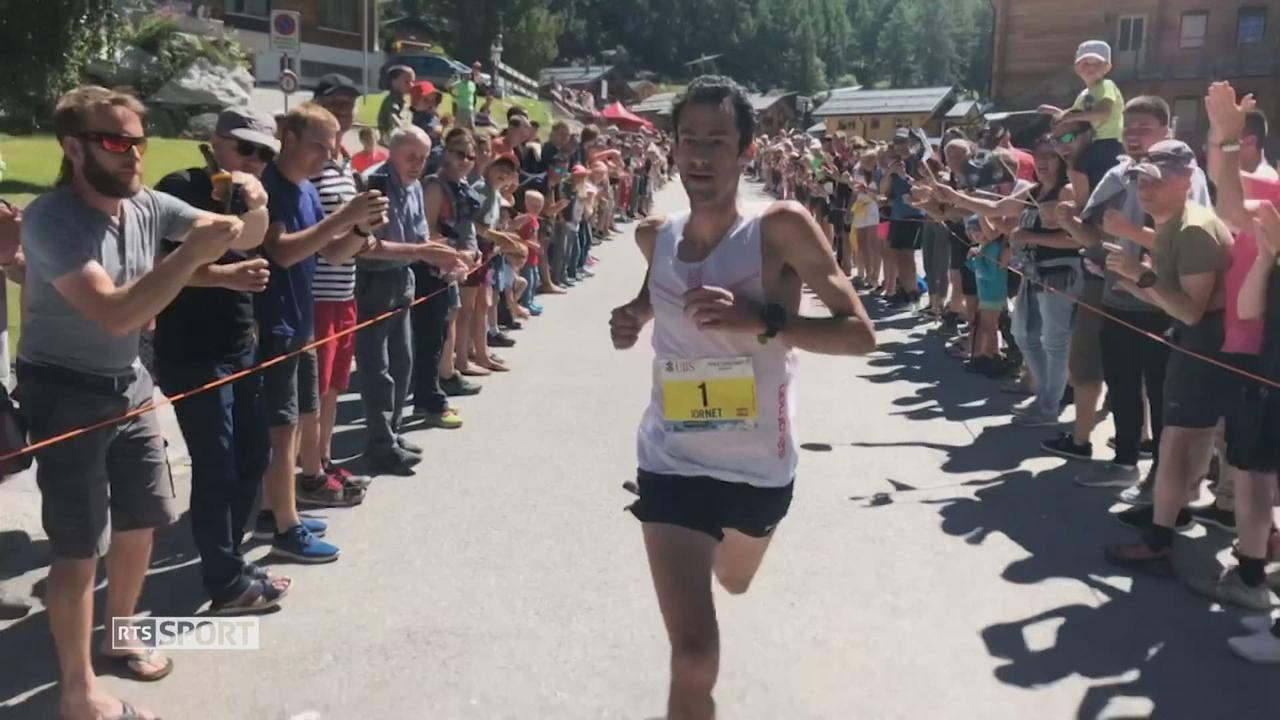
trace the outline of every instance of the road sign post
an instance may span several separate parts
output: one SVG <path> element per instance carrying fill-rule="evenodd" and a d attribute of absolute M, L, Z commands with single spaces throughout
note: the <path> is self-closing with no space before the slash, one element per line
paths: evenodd
<path fill-rule="evenodd" d="M 270 49 L 286 56 L 301 55 L 301 40 L 300 36 L 301 24 L 301 15 L 298 11 L 272 10 L 270 18 Z"/>
<path fill-rule="evenodd" d="M 279 80 L 279 86 L 284 95 L 284 109 L 288 112 L 289 101 L 288 96 L 297 90 L 298 78 L 291 68 L 290 61 L 291 56 L 301 55 L 301 12 L 284 10 L 272 10 L 270 17 L 270 35 L 269 46 L 271 50 L 282 54 L 282 70 Z M 292 83 L 292 89 L 286 89 L 286 83 Z"/>
<path fill-rule="evenodd" d="M 284 111 L 287 113 L 289 109 L 289 96 L 296 92 L 299 88 L 300 81 L 298 75 L 286 67 L 281 73 L 278 79 L 278 86 L 284 96 Z"/>

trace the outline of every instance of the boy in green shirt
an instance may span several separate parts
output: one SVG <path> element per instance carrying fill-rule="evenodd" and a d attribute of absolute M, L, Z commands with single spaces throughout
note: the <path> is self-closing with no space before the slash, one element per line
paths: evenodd
<path fill-rule="evenodd" d="M 1122 139 L 1125 100 L 1117 85 L 1106 77 L 1112 68 L 1111 60 L 1112 52 L 1109 44 L 1101 40 L 1090 40 L 1080 44 L 1076 53 L 1075 72 L 1086 85 L 1070 109 L 1064 110 L 1051 105 L 1042 105 L 1039 109 L 1041 113 L 1050 115 L 1056 123 L 1071 122 L 1090 122 L 1094 132 L 1094 140 L 1077 161 L 1076 168 L 1087 167 L 1097 156 L 1113 160 L 1124 154 Z"/>

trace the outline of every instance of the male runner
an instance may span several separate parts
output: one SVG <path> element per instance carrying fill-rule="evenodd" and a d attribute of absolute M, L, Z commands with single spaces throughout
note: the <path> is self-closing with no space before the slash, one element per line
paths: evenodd
<path fill-rule="evenodd" d="M 633 347 L 643 326 L 653 318 L 655 359 L 652 400 L 639 431 L 639 497 L 632 511 L 641 522 L 654 584 L 672 647 L 669 720 L 714 718 L 713 690 L 719 666 L 718 633 L 710 580 L 713 573 L 731 594 L 745 593 L 791 500 L 796 460 L 793 378 L 796 349 L 829 354 L 863 355 L 876 347 L 872 325 L 848 281 L 843 277 L 814 218 L 796 202 L 776 202 L 760 215 L 744 216 L 738 209 L 738 185 L 755 125 L 743 88 L 727 78 L 706 75 L 694 81 L 673 109 L 677 161 L 692 210 L 671 218 L 649 217 L 637 228 L 637 242 L 650 267 L 638 298 L 613 310 L 610 326 L 616 349 Z M 828 319 L 798 315 L 803 284 L 808 284 L 833 313 Z"/>

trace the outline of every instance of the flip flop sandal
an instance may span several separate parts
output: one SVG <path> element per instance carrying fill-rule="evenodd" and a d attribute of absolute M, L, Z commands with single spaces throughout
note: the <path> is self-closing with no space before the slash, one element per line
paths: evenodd
<path fill-rule="evenodd" d="M 459 371 L 461 375 L 469 377 L 486 377 L 492 374 L 489 371 L 482 369 L 472 369 Z"/>
<path fill-rule="evenodd" d="M 241 595 L 228 602 L 211 606 L 206 614 L 213 616 L 226 616 L 256 614 L 272 610 L 279 606 L 279 602 L 287 593 L 288 587 L 281 591 L 275 587 L 271 580 L 255 578 Z"/>
<path fill-rule="evenodd" d="M 121 672 L 127 673 L 130 679 L 141 682 L 156 682 L 170 675 L 174 668 L 174 660 L 170 657 L 165 658 L 165 664 L 161 670 L 151 674 L 146 674 L 139 668 L 142 662 L 150 663 L 150 658 L 156 651 L 153 647 L 143 650 L 132 651 L 123 655 L 105 654 L 101 655 L 107 662 Z"/>

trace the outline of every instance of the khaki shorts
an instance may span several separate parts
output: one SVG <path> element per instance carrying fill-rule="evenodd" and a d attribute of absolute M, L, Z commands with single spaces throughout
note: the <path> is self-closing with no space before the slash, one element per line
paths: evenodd
<path fill-rule="evenodd" d="M 1101 336 L 1103 317 L 1089 308 L 1100 308 L 1104 287 L 1104 281 L 1091 275 L 1086 275 L 1076 315 L 1075 325 L 1070 343 L 1069 369 L 1072 385 L 1082 385 L 1102 383 L 1104 379 L 1101 342 Z"/>
<path fill-rule="evenodd" d="M 163 527 L 176 520 L 175 493 L 165 445 L 155 412 L 148 413 L 52 445 L 36 452 L 36 478 L 42 497 L 42 518 L 52 557 L 84 559 L 104 556 L 109 548 L 111 531 L 125 531 Z M 117 390 L 101 388 L 103 378 L 45 366 L 34 368 L 20 364 L 16 394 L 28 422 L 31 440 L 35 442 L 119 416 L 152 400 L 155 385 L 146 370 L 139 367 L 137 377 L 121 380 Z"/>

